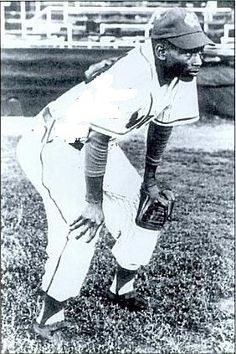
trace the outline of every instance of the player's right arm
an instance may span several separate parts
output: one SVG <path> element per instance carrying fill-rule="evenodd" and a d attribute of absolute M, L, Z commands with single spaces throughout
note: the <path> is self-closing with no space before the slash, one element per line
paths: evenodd
<path fill-rule="evenodd" d="M 86 242 L 90 242 L 95 236 L 99 227 L 104 223 L 104 215 L 102 207 L 103 199 L 103 181 L 106 168 L 108 148 L 108 145 L 110 137 L 92 130 L 91 130 L 87 141 L 85 144 L 85 170 L 86 192 L 86 199 L 87 205 L 80 215 L 71 225 L 71 231 L 77 229 L 78 231 L 77 239 L 83 236 L 89 231 L 89 236 Z"/>

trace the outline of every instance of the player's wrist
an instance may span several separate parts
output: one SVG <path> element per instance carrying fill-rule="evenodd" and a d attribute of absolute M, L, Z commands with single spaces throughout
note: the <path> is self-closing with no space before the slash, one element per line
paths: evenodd
<path fill-rule="evenodd" d="M 85 197 L 85 199 L 87 203 L 96 205 L 101 206 L 103 202 L 103 193 L 87 193 Z"/>
<path fill-rule="evenodd" d="M 157 181 L 156 180 L 155 176 L 151 176 L 153 177 L 146 178 L 144 177 L 142 184 L 143 187 L 145 188 L 149 188 L 155 186 L 156 186 Z"/>
<path fill-rule="evenodd" d="M 157 167 L 149 164 L 149 163 L 146 158 L 144 175 L 143 180 L 145 184 L 150 185 L 150 184 L 153 185 L 156 181 L 156 173 Z"/>
<path fill-rule="evenodd" d="M 89 177 L 87 176 L 85 177 L 86 181 L 86 190 L 85 199 L 87 203 L 93 204 L 102 205 L 103 199 L 103 177 Z"/>

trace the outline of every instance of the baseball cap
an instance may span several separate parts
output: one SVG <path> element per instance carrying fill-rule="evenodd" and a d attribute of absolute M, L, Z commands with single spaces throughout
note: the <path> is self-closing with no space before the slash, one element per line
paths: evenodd
<path fill-rule="evenodd" d="M 151 33 L 151 38 L 160 39 L 166 39 L 173 44 L 178 47 L 184 49 L 192 49 L 203 46 L 207 45 L 215 45 L 206 35 L 203 31 L 199 22 L 197 15 L 193 12 L 191 12 L 184 8 L 180 8 L 176 7 L 178 8 L 173 8 L 162 13 L 159 17 L 154 19 L 153 27 Z"/>

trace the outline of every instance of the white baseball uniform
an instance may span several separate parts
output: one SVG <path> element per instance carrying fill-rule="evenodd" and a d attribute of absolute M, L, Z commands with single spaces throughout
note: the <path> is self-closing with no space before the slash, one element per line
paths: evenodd
<path fill-rule="evenodd" d="M 139 198 L 139 191 L 142 179 L 120 148 L 117 143 L 122 137 L 152 121 L 159 125 L 170 126 L 193 122 L 199 118 L 196 85 L 196 81 L 184 82 L 176 78 L 168 85 L 160 86 L 156 72 L 151 43 L 148 42 L 132 50 L 124 57 L 118 60 L 110 69 L 87 84 L 83 83 L 79 84 L 51 103 L 35 118 L 37 126 L 20 140 L 17 151 L 19 161 L 26 174 L 42 197 L 47 215 L 48 231 L 47 259 L 42 284 L 43 290 L 59 301 L 78 295 L 90 265 L 98 235 L 90 243 L 86 243 L 86 236 L 76 240 L 76 229 L 69 234 L 69 226 L 81 213 L 85 205 L 84 149 L 78 150 L 68 144 L 76 139 L 86 140 L 90 128 L 112 137 L 109 148 L 107 165 L 104 181 L 104 198 L 103 205 L 106 226 L 116 241 L 112 251 L 117 261 L 122 267 L 132 270 L 138 269 L 140 265 L 148 265 L 160 233 L 138 227 L 135 223 L 135 219 Z"/>

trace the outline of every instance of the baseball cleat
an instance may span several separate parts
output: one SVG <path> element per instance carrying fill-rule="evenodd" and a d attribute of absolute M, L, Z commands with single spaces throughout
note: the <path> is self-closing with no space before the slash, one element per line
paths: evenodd
<path fill-rule="evenodd" d="M 39 323 L 35 322 L 34 323 L 32 327 L 32 332 L 40 337 L 41 337 L 41 339 L 47 340 L 51 342 L 55 342 L 58 343 L 62 341 L 63 339 L 63 337 L 61 331 L 64 328 L 66 328 L 66 323 L 65 325 L 64 321 L 60 321 L 62 322 L 57 322 L 53 324 L 47 325 L 37 324 Z"/>
<path fill-rule="evenodd" d="M 147 310 L 148 308 L 148 303 L 145 299 L 140 296 L 139 297 L 135 291 L 133 291 L 129 292 L 122 295 L 115 294 L 113 293 L 109 290 L 107 294 L 108 299 L 114 304 L 118 304 L 121 308 L 125 308 L 131 311 L 136 311 Z"/>

